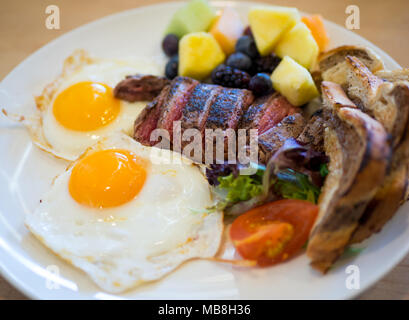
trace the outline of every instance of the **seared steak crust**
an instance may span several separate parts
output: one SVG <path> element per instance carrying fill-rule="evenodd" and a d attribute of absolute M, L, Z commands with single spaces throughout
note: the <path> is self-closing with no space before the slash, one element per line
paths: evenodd
<path fill-rule="evenodd" d="M 166 85 L 170 84 L 170 80 L 165 77 L 150 75 L 144 75 L 139 74 L 127 76 L 125 79 L 118 83 L 114 89 L 114 95 L 116 98 L 124 100 L 129 102 L 144 101 L 149 101 L 155 98 L 162 90 Z"/>
<path fill-rule="evenodd" d="M 168 131 L 172 140 L 173 122 L 181 119 L 183 110 L 192 92 L 199 82 L 193 79 L 185 77 L 176 77 L 171 83 L 170 91 L 162 107 L 162 111 L 158 123 L 158 128 L 164 129 Z"/>
<path fill-rule="evenodd" d="M 216 98 L 221 92 L 223 88 L 221 86 L 208 84 L 200 84 L 195 87 L 187 102 L 185 107 L 182 112 L 182 128 L 185 129 L 193 128 L 197 129 L 202 132 L 209 114 L 211 107 Z"/>
<path fill-rule="evenodd" d="M 290 104 L 286 98 L 278 93 L 268 95 L 257 98 L 251 106 L 244 113 L 240 123 L 239 127 L 243 129 L 258 129 L 259 136 L 280 122 L 285 117 L 300 111 L 301 110 Z"/>
<path fill-rule="evenodd" d="M 319 110 L 319 112 L 315 112 L 311 117 L 304 129 L 298 137 L 297 140 L 302 143 L 306 144 L 311 145 L 314 150 L 319 151 L 324 151 L 324 138 L 325 122 L 322 115 L 322 110 Z"/>
<path fill-rule="evenodd" d="M 220 129 L 225 130 L 229 128 L 233 129 L 237 129 L 239 121 L 243 113 L 253 101 L 254 97 L 250 90 L 223 88 L 221 92 L 216 97 L 211 107 L 205 126 L 206 129 Z"/>
<path fill-rule="evenodd" d="M 303 130 L 306 124 L 304 117 L 300 113 L 296 113 L 286 117 L 277 124 L 262 134 L 258 137 L 259 151 L 260 162 L 266 163 L 275 152 L 283 145 L 286 140 L 290 138 L 294 138 L 298 137 Z"/>
<path fill-rule="evenodd" d="M 139 142 L 145 145 L 152 146 L 157 143 L 155 141 L 151 141 L 150 138 L 152 131 L 155 130 L 162 111 L 162 107 L 168 94 L 170 91 L 170 85 L 164 87 L 160 94 L 156 97 L 154 101 L 150 102 L 137 117 L 134 124 L 134 139 Z"/>

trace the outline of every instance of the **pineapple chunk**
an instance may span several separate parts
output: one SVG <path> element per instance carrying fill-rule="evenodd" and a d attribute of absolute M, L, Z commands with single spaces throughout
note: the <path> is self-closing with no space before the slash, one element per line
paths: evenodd
<path fill-rule="evenodd" d="M 209 76 L 214 68 L 223 62 L 225 58 L 225 55 L 220 46 L 213 36 L 211 34 L 204 32 L 196 32 L 184 36 L 179 43 L 179 75 L 190 77 L 201 80 Z"/>
<path fill-rule="evenodd" d="M 308 70 L 299 64 L 290 57 L 285 56 L 272 74 L 271 77 L 274 89 L 286 97 L 289 102 L 295 106 L 300 106 L 310 101 L 319 95 L 319 94 L 311 75 Z"/>
<path fill-rule="evenodd" d="M 297 9 L 288 7 L 272 6 L 265 6 L 263 7 L 255 7 L 250 10 L 248 16 L 250 26 L 254 36 L 257 47 L 261 55 L 266 55 L 272 52 L 276 44 L 282 35 L 300 21 L 301 17 Z"/>
<path fill-rule="evenodd" d="M 216 14 L 212 6 L 205 0 L 191 0 L 178 10 L 176 12 L 173 16 L 164 34 L 175 34 L 180 38 L 186 34 L 193 32 L 207 31 L 216 17 Z"/>
<path fill-rule="evenodd" d="M 317 58 L 319 52 L 319 48 L 316 42 L 309 29 L 303 22 L 299 22 L 299 23 L 292 28 L 292 29 L 285 33 L 278 43 L 275 49 L 275 53 L 280 57 L 289 56 L 306 68 L 310 69 L 315 62 Z"/>

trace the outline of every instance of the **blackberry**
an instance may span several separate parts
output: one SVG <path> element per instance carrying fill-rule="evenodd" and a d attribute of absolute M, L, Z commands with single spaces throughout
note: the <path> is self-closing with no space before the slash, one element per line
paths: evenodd
<path fill-rule="evenodd" d="M 266 73 L 271 74 L 275 69 L 278 65 L 280 63 L 281 59 L 273 53 L 270 53 L 272 54 L 266 56 L 257 58 L 253 62 L 253 74 L 262 73 Z"/>
<path fill-rule="evenodd" d="M 244 89 L 248 88 L 249 83 L 251 78 L 249 74 L 243 71 L 222 64 L 213 70 L 212 75 L 212 79 L 213 83 L 227 87 Z"/>

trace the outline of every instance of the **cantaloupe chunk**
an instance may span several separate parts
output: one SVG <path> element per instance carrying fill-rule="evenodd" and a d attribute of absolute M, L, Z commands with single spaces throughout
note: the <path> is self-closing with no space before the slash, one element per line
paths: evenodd
<path fill-rule="evenodd" d="M 271 77 L 274 89 L 286 97 L 289 102 L 295 106 L 300 106 L 308 102 L 318 96 L 319 94 L 311 75 L 309 71 L 291 58 L 287 56 L 285 56 L 272 74 Z"/>
<path fill-rule="evenodd" d="M 180 38 L 186 34 L 193 32 L 208 31 L 208 30 L 216 17 L 216 14 L 214 10 L 206 0 L 191 0 L 176 12 L 171 19 L 170 23 L 166 29 L 165 34 L 175 34 Z"/>
<path fill-rule="evenodd" d="M 274 50 L 276 54 L 280 57 L 289 56 L 306 68 L 310 69 L 315 62 L 319 53 L 319 49 L 317 44 L 309 29 L 303 22 L 300 22 L 291 29 L 284 34 L 278 43 Z"/>
<path fill-rule="evenodd" d="M 211 28 L 210 32 L 218 42 L 226 55 L 229 55 L 234 52 L 236 42 L 238 38 L 242 35 L 244 30 L 244 26 L 239 14 L 236 10 L 230 7 L 226 7 Z"/>
<path fill-rule="evenodd" d="M 210 33 L 202 32 L 186 34 L 179 42 L 179 64 L 178 75 L 190 77 L 201 80 L 209 76 L 214 68 L 223 62 L 225 58 L 225 54 L 216 40 Z"/>
<path fill-rule="evenodd" d="M 321 15 L 312 15 L 310 16 L 303 16 L 301 21 L 305 23 L 305 24 L 310 30 L 319 47 L 320 52 L 325 51 L 325 50 L 328 45 L 330 40 L 327 34 L 324 24 L 323 19 Z"/>
<path fill-rule="evenodd" d="M 262 56 L 269 54 L 273 51 L 274 47 L 282 35 L 296 24 L 300 19 L 300 14 L 296 8 L 273 6 L 258 6 L 250 9 L 248 16 L 249 23 L 254 36 L 257 47 Z"/>

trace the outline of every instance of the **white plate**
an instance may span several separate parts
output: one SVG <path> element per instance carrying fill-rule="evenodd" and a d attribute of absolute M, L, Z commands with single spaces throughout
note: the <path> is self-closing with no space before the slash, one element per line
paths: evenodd
<path fill-rule="evenodd" d="M 54 299 L 89 299 L 122 298 L 145 299 L 287 299 L 340 299 L 353 297 L 377 281 L 402 259 L 409 250 L 408 204 L 404 205 L 393 219 L 385 227 L 382 232 L 365 243 L 366 249 L 354 258 L 342 261 L 324 277 L 309 267 L 307 257 L 303 254 L 287 263 L 266 269 L 240 269 L 224 264 L 201 261 L 187 263 L 164 279 L 153 284 L 143 286 L 120 296 L 113 296 L 100 291 L 85 274 L 58 259 L 29 234 L 23 223 L 24 214 L 33 210 L 37 205 L 41 195 L 49 188 L 52 178 L 63 170 L 67 163 L 52 157 L 33 146 L 25 129 L 0 116 L 0 267 L 2 275 L 28 296 L 35 298 Z M 110 57 L 126 54 L 147 56 L 158 55 L 165 25 L 180 3 L 169 3 L 135 9 L 107 17 L 74 30 L 56 39 L 33 54 L 12 71 L 0 84 L 0 106 L 10 111 L 21 112 L 35 107 L 33 97 L 61 71 L 63 60 L 77 48 L 85 49 L 95 56 Z M 388 68 L 398 68 L 398 64 L 384 52 L 359 36 L 332 23 L 326 23 L 327 28 L 332 40 L 331 46 L 346 44 L 360 44 L 370 46 L 383 58 Z M 360 271 L 360 290 L 346 288 L 346 267 L 351 264 L 358 266 Z M 245 18 L 251 3 L 238 3 L 222 1 L 214 4 L 218 7 L 227 5 L 236 7 Z M 59 283 L 59 288 L 50 285 L 50 277 Z M 61 276 L 53 276 L 55 267 L 48 266 L 58 266 Z"/>

